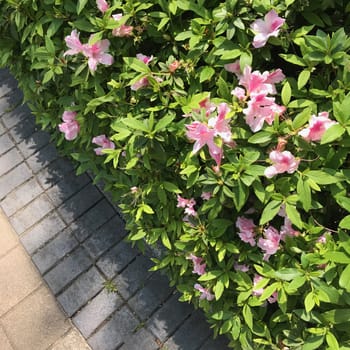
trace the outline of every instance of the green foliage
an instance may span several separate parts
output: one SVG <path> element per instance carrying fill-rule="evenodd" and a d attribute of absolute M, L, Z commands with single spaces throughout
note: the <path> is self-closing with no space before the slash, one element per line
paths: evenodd
<path fill-rule="evenodd" d="M 0 3 L 0 65 L 9 67 L 16 76 L 38 123 L 49 130 L 62 151 L 78 163 L 78 173 L 90 170 L 103 181 L 124 214 L 130 242 L 142 249 L 145 244 L 163 246 L 161 257 L 154 258 L 153 270 L 164 269 L 182 294 L 181 300 L 190 301 L 204 310 L 216 334 L 227 334 L 233 349 L 350 349 L 350 237 L 349 161 L 350 141 L 350 6 L 343 1 L 187 0 L 109 1 L 110 8 L 102 14 L 93 1 L 28 0 L 6 0 Z M 269 72 L 281 68 L 286 77 L 276 88 L 275 100 L 286 107 L 285 112 L 266 123 L 255 133 L 246 123 L 247 95 L 241 100 L 230 94 L 240 83 L 240 75 L 246 66 L 252 66 L 252 71 Z M 224 102 L 230 108 L 224 119 L 233 134 L 228 143 L 221 135 L 216 135 L 212 142 L 223 151 L 220 168 L 206 146 L 194 153 L 191 141 L 186 135 L 186 129 L 194 120 L 206 124 L 209 118 L 217 117 L 217 110 L 200 108 L 205 101 L 217 107 Z M 96 71 L 89 69 L 87 56 L 83 54 L 63 55 L 68 49 L 65 39 L 74 29 L 79 32 L 81 42 L 92 45 L 106 39 L 110 42 L 109 53 L 115 58 L 112 65 L 98 64 Z M 271 36 L 264 47 L 256 48 L 252 45 L 254 34 L 250 25 L 272 9 L 287 20 L 277 37 Z M 296 171 L 282 171 L 270 177 L 264 175 L 271 163 L 269 153 L 276 150 L 289 150 L 299 161 Z M 308 126 L 311 116 L 327 111 L 333 123 L 318 140 L 308 140 L 299 133 Z M 58 129 L 64 111 L 75 111 L 80 130 L 75 140 L 67 141 Z M 286 235 L 279 241 L 275 252 L 266 256 L 260 247 L 268 229 L 286 230 L 288 225 L 293 234 Z M 254 245 L 240 239 L 237 218 L 250 218 L 254 223 Z M 96 156 L 92 137 L 105 134 L 116 146 Z M 205 271 L 201 276 L 194 273 L 190 253 L 203 260 Z M 123 25 L 133 26 L 131 36 L 114 36 L 113 31 Z M 201 293 L 193 286 L 198 283 L 213 295 L 213 300 L 199 299 Z M 241 70 L 237 76 L 224 68 L 236 60 Z M 177 201 L 195 199 L 195 203 L 182 208 Z M 140 53 L 154 58 L 146 63 L 135 56 Z M 196 215 L 185 216 L 185 209 L 195 209 Z M 111 19 L 111 14 L 123 13 L 120 20 Z M 142 80 L 147 82 L 141 89 L 134 88 Z M 116 288 L 108 284 L 107 288 L 112 291 Z"/>

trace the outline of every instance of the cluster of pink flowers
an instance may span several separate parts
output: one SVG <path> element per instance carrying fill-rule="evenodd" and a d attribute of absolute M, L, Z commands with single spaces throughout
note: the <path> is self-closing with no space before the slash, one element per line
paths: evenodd
<path fill-rule="evenodd" d="M 219 146 L 216 142 L 215 138 L 220 137 L 223 144 L 227 144 L 231 147 L 235 146 L 232 136 L 231 130 L 229 124 L 229 120 L 225 118 L 230 110 L 226 103 L 221 103 L 217 108 L 217 116 L 210 117 L 211 113 L 216 110 L 216 106 L 211 104 L 207 98 L 200 103 L 201 108 L 205 108 L 206 116 L 209 117 L 206 123 L 205 122 L 195 121 L 188 125 L 186 125 L 187 130 L 186 135 L 190 140 L 195 141 L 193 149 L 193 154 L 197 153 L 203 146 L 207 145 L 208 147 L 210 156 L 214 159 L 218 167 L 220 167 L 223 154 L 223 145 Z"/>
<path fill-rule="evenodd" d="M 132 35 L 133 30 L 133 26 L 130 26 L 125 24 L 121 24 L 119 27 L 115 28 L 112 30 L 112 34 L 117 37 L 127 37 Z M 119 21 L 123 18 L 123 14 L 121 13 L 116 14 L 112 15 L 112 18 L 117 21 Z"/>
<path fill-rule="evenodd" d="M 136 91 L 141 88 L 146 87 L 149 85 L 149 81 L 147 77 L 144 77 L 142 78 L 133 84 L 131 86 L 131 90 Z M 137 60 L 138 59 L 147 65 L 153 60 L 153 56 L 147 56 L 141 53 L 138 53 L 136 56 Z"/>
<path fill-rule="evenodd" d="M 80 126 L 78 122 L 76 121 L 76 117 L 77 113 L 72 111 L 64 111 L 63 115 L 62 116 L 63 123 L 62 123 L 58 125 L 60 132 L 64 133 L 65 135 L 65 139 L 70 141 L 76 138 L 80 130 Z"/>
<path fill-rule="evenodd" d="M 269 37 L 278 37 L 280 27 L 285 23 L 285 19 L 279 17 L 277 13 L 273 9 L 264 16 L 264 19 L 257 19 L 251 24 L 251 28 L 255 34 L 253 41 L 253 45 L 255 48 L 259 48 L 264 47 Z"/>
<path fill-rule="evenodd" d="M 193 287 L 201 293 L 200 297 L 201 301 L 202 299 L 206 299 L 206 300 L 210 301 L 214 299 L 214 295 L 210 292 L 208 288 L 205 288 L 201 286 L 201 285 L 197 283 L 197 284 L 193 285 L 195 286 Z"/>
<path fill-rule="evenodd" d="M 107 138 L 105 134 L 94 137 L 92 140 L 93 143 L 98 145 L 102 147 L 95 148 L 94 150 L 97 156 L 98 155 L 103 155 L 103 152 L 101 152 L 105 149 L 115 149 L 115 144 L 108 138 Z"/>
<path fill-rule="evenodd" d="M 206 270 L 206 264 L 203 259 L 203 258 L 195 256 L 194 254 L 190 254 L 188 258 L 189 259 L 192 261 L 193 265 L 193 269 L 192 273 L 199 274 L 197 275 L 202 275 L 206 273 L 205 268 Z"/>
<path fill-rule="evenodd" d="M 64 56 L 69 55 L 73 55 L 81 53 L 88 58 L 88 65 L 91 72 L 95 72 L 99 63 L 106 65 L 112 65 L 114 60 L 110 54 L 106 53 L 109 49 L 110 43 L 108 39 L 99 40 L 92 44 L 89 43 L 94 41 L 94 34 L 91 35 L 88 44 L 81 44 L 79 37 L 79 32 L 73 30 L 70 35 L 65 37 L 65 42 L 69 49 L 64 54 Z"/>
<path fill-rule="evenodd" d="M 300 163 L 300 159 L 294 157 L 290 151 L 284 151 L 274 150 L 270 152 L 269 157 L 273 165 L 266 168 L 264 174 L 267 178 L 271 178 L 274 176 L 285 172 L 290 173 L 294 173 L 297 169 Z"/>
<path fill-rule="evenodd" d="M 305 128 L 298 133 L 301 136 L 307 141 L 320 141 L 322 137 L 326 130 L 337 123 L 329 118 L 329 113 L 327 112 L 322 112 L 317 115 L 318 116 L 312 115 L 309 121 L 309 127 Z"/>
<path fill-rule="evenodd" d="M 248 219 L 244 217 L 238 217 L 236 221 L 236 226 L 239 230 L 238 234 L 242 241 L 246 243 L 248 243 L 252 246 L 256 246 L 255 235 L 256 237 L 255 229 L 256 231 L 256 226 L 253 221 L 252 219 Z"/>
<path fill-rule="evenodd" d="M 177 207 L 181 208 L 185 208 L 185 213 L 190 216 L 197 216 L 197 213 L 194 207 L 196 205 L 196 201 L 193 198 L 189 199 L 184 198 L 179 195 L 177 195 Z"/>
<path fill-rule="evenodd" d="M 281 70 L 278 69 L 271 73 L 266 71 L 262 73 L 258 71 L 252 71 L 251 66 L 245 66 L 241 73 L 239 60 L 230 64 L 223 66 L 226 70 L 236 74 L 236 75 L 239 80 L 239 84 L 245 88 L 237 87 L 230 92 L 240 100 L 247 102 L 247 107 L 243 110 L 246 122 L 254 133 L 262 129 L 264 122 L 270 125 L 273 123 L 275 116 L 279 116 L 283 114 L 286 108 L 275 103 L 275 98 L 267 95 L 276 94 L 275 84 L 281 82 L 285 77 Z"/>

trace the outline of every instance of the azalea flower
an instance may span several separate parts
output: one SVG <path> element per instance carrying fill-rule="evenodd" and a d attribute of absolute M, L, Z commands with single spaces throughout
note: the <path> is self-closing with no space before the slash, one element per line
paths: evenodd
<path fill-rule="evenodd" d="M 189 199 L 184 198 L 179 195 L 177 195 L 177 207 L 184 208 L 185 208 L 185 213 L 190 216 L 197 216 L 197 213 L 194 207 L 196 205 L 196 201 L 193 198 Z"/>
<path fill-rule="evenodd" d="M 249 270 L 249 266 L 244 264 L 235 263 L 234 265 L 234 269 L 237 271 L 248 272 Z"/>
<path fill-rule="evenodd" d="M 264 17 L 264 19 L 257 19 L 251 24 L 251 28 L 255 34 L 253 41 L 253 45 L 255 48 L 259 48 L 264 47 L 269 37 L 274 36 L 272 37 L 277 37 L 279 33 L 279 28 L 284 24 L 285 20 L 279 16 L 274 10 L 270 10 Z"/>
<path fill-rule="evenodd" d="M 252 246 L 256 246 L 255 237 L 255 232 L 256 226 L 253 221 L 252 219 L 248 219 L 244 217 L 238 217 L 236 221 L 236 226 L 239 230 L 238 234 L 240 238 L 243 242 L 248 243 Z"/>
<path fill-rule="evenodd" d="M 267 227 L 269 228 L 264 229 L 264 237 L 266 238 L 259 238 L 257 246 L 262 249 L 264 253 L 264 257 L 263 258 L 264 260 L 268 260 L 270 256 L 276 253 L 279 248 L 279 244 L 281 239 L 280 232 L 279 234 L 278 230 L 271 226 Z"/>
<path fill-rule="evenodd" d="M 62 114 L 62 119 L 64 122 L 58 125 L 60 132 L 64 133 L 65 135 L 65 139 L 70 141 L 76 138 L 80 130 L 80 126 L 78 122 L 75 120 L 77 113 L 72 111 L 64 111 L 63 116 Z"/>
<path fill-rule="evenodd" d="M 273 165 L 265 169 L 264 175 L 268 178 L 271 178 L 276 175 L 285 172 L 292 173 L 296 171 L 300 162 L 300 159 L 295 158 L 291 153 L 292 152 L 286 151 L 280 152 L 276 150 L 270 152 L 269 157 L 270 159 L 273 163 Z"/>
<path fill-rule="evenodd" d="M 190 255 L 188 258 L 188 259 L 192 260 L 193 266 L 194 264 L 192 273 L 195 273 L 199 275 L 202 275 L 206 273 L 205 268 L 206 268 L 206 264 L 203 259 L 203 258 L 195 256 L 196 255 L 191 254 Z"/>
<path fill-rule="evenodd" d="M 201 198 L 204 200 L 208 200 L 212 197 L 212 193 L 210 192 L 204 192 L 201 194 Z"/>
<path fill-rule="evenodd" d="M 203 287 L 199 284 L 198 283 L 194 285 L 194 287 L 195 289 L 201 292 L 200 299 L 205 299 L 209 301 L 213 300 L 214 299 L 214 295 L 210 293 L 209 289 L 207 289 Z"/>
<path fill-rule="evenodd" d="M 96 155 L 103 155 L 103 152 L 101 152 L 105 149 L 115 149 L 115 144 L 109 139 L 104 135 L 100 135 L 95 137 L 92 139 L 92 142 L 100 146 L 102 146 L 94 149 Z"/>
<path fill-rule="evenodd" d="M 96 3 L 99 10 L 103 13 L 105 13 L 109 8 L 109 7 L 108 3 L 104 0 L 96 0 Z"/>
<path fill-rule="evenodd" d="M 149 81 L 147 77 L 144 77 L 142 78 L 133 84 L 131 86 L 131 90 L 136 91 L 141 88 L 146 87 L 149 85 Z M 136 54 L 136 58 L 148 65 L 153 59 L 153 55 L 151 56 L 147 56 L 141 53 Z"/>
<path fill-rule="evenodd" d="M 292 227 L 292 223 L 288 217 L 286 215 L 284 219 L 284 224 L 281 226 L 280 231 L 281 240 L 283 240 L 284 241 L 287 236 L 292 237 L 298 236 L 301 233 Z"/>
<path fill-rule="evenodd" d="M 312 115 L 309 122 L 309 126 L 298 133 L 301 136 L 306 140 L 309 141 L 317 141 L 321 140 L 322 137 L 326 130 L 337 123 L 329 118 L 329 113 L 327 112 L 322 112 L 317 115 L 319 116 Z"/>
<path fill-rule="evenodd" d="M 270 304 L 277 302 L 278 298 L 278 294 L 276 290 L 271 296 L 267 299 Z"/>
<path fill-rule="evenodd" d="M 169 72 L 173 73 L 179 68 L 180 64 L 180 62 L 176 60 L 174 61 L 171 63 L 170 63 L 168 67 L 169 71 Z"/>
<path fill-rule="evenodd" d="M 117 37 L 127 37 L 132 35 L 133 27 L 128 25 L 123 24 L 118 27 L 113 29 L 111 34 Z M 121 13 L 116 14 L 112 15 L 112 18 L 117 21 L 121 20 L 123 16 L 123 14 Z"/>
<path fill-rule="evenodd" d="M 225 70 L 232 73 L 237 74 L 235 75 L 239 78 L 241 73 L 240 60 L 236 60 L 235 62 L 229 64 L 225 64 L 224 67 Z"/>
<path fill-rule="evenodd" d="M 79 53 L 83 51 L 83 44 L 80 42 L 79 37 L 79 31 L 78 33 L 76 29 L 72 30 L 71 34 L 65 37 L 65 40 L 66 44 L 69 48 L 70 49 L 64 52 L 64 56 L 69 55 L 74 55 Z"/>
<path fill-rule="evenodd" d="M 153 55 L 151 56 L 147 56 L 141 53 L 138 53 L 136 56 L 136 58 L 148 65 L 153 59 Z"/>

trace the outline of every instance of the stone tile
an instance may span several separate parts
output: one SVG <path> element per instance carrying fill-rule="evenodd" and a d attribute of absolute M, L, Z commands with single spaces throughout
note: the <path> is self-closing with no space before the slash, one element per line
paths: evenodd
<path fill-rule="evenodd" d="M 49 143 L 50 139 L 50 135 L 49 133 L 45 131 L 40 130 L 35 132 L 31 135 L 19 143 L 18 144 L 17 146 L 20 150 L 25 158 L 26 159 L 30 157 L 30 156 Z"/>
<path fill-rule="evenodd" d="M 20 209 L 26 205 L 40 195 L 43 191 L 34 178 L 32 178 L 15 189 L 9 194 L 5 198 L 1 203 L 1 205 L 6 215 L 10 216 L 17 212 Z"/>
<path fill-rule="evenodd" d="M 18 238 L 16 234 L 13 230 L 7 218 L 3 212 L 4 211 L 0 210 L 0 257 L 4 256 L 4 255 L 12 249 L 19 243 Z"/>
<path fill-rule="evenodd" d="M 0 136 L 0 155 L 2 155 L 15 146 L 13 142 L 8 135 L 9 134 L 2 134 L 4 135 Z M 2 156 L 0 159 L 0 163 L 1 165 L 1 160 Z M 0 169 L 1 171 L 1 167 L 0 165 Z"/>
<path fill-rule="evenodd" d="M 62 205 L 58 209 L 58 211 L 67 223 L 71 222 L 82 214 L 96 203 L 102 196 L 100 192 L 91 184 L 90 184 L 85 187 L 79 192 L 75 195 L 69 199 Z"/>
<path fill-rule="evenodd" d="M 25 163 L 22 163 L 12 170 L 1 177 L 0 178 L 0 200 L 18 186 L 32 177 L 32 173 L 28 167 Z"/>
<path fill-rule="evenodd" d="M 17 144 L 29 138 L 38 128 L 35 123 L 34 115 L 30 117 L 26 118 L 16 125 L 11 129 L 10 128 L 10 133 L 16 144 Z"/>
<path fill-rule="evenodd" d="M 146 327 L 159 339 L 163 342 L 170 336 L 174 333 L 174 332 L 183 322 L 190 314 L 193 310 L 193 307 L 187 303 L 183 303 L 178 301 L 179 295 L 176 293 L 146 322 Z"/>
<path fill-rule="evenodd" d="M 66 226 L 62 219 L 58 216 L 56 212 L 52 212 L 41 221 L 31 228 L 25 233 L 21 235 L 20 239 L 25 248 L 30 255 L 50 240 L 59 232 Z"/>
<path fill-rule="evenodd" d="M 192 314 L 170 338 L 166 341 L 164 345 L 166 349 L 173 350 L 189 350 L 198 349 L 205 341 L 211 334 L 208 323 L 207 323 L 203 314 L 201 311 L 197 311 Z"/>
<path fill-rule="evenodd" d="M 73 319 L 74 324 L 76 325 L 85 338 L 89 337 L 97 327 L 101 324 L 114 312 L 119 308 L 123 301 L 116 292 L 109 292 L 105 289 L 104 289 L 85 306 L 81 309 Z"/>
<path fill-rule="evenodd" d="M 0 97 L 2 97 L 4 96 L 13 90 L 17 88 L 17 82 L 11 75 L 1 81 L 0 88 Z"/>
<path fill-rule="evenodd" d="M 159 273 L 156 272 L 149 278 L 143 288 L 136 293 L 129 301 L 130 306 L 137 314 L 143 321 L 150 316 L 172 293 L 173 289 L 169 287 L 169 283 L 167 278 Z"/>
<path fill-rule="evenodd" d="M 2 68 L 0 70 L 0 80 L 2 85 L 2 81 L 3 81 L 11 77 L 12 77 L 12 76 L 8 69 Z"/>
<path fill-rule="evenodd" d="M 11 150 L 4 154 L 0 157 L 0 176 L 1 176 L 19 164 L 23 161 L 23 158 L 16 148 L 12 148 Z M 3 136 L 7 136 L 5 135 L 1 136 L 0 135 L 0 140 Z"/>
<path fill-rule="evenodd" d="M 22 350 L 32 349 L 39 350 L 45 350 L 60 338 L 63 334 L 67 332 L 70 326 L 69 321 L 65 319 L 55 300 L 49 290 L 44 285 L 16 306 L 7 314 L 3 318 L 3 326 L 9 338 L 15 349 Z"/>
<path fill-rule="evenodd" d="M 59 157 L 48 165 L 48 166 L 40 170 L 37 174 L 37 179 L 44 189 L 48 189 L 64 179 L 67 174 L 74 171 L 74 167 L 71 161 L 65 158 Z"/>
<path fill-rule="evenodd" d="M 83 274 L 77 279 L 74 282 L 70 287 L 66 289 L 63 293 L 59 295 L 57 299 L 69 317 L 71 316 L 83 306 L 102 289 L 105 281 L 102 276 L 95 267 L 93 267 Z"/>
<path fill-rule="evenodd" d="M 124 223 L 116 214 L 112 219 L 96 230 L 96 232 L 85 241 L 83 245 L 90 255 L 95 259 L 99 257 L 110 248 L 125 237 L 126 233 L 124 227 Z"/>
<path fill-rule="evenodd" d="M 85 340 L 81 335 L 76 329 L 72 329 L 65 335 L 54 344 L 49 350 L 91 350 L 90 346 L 87 344 Z"/>
<path fill-rule="evenodd" d="M 123 270 L 136 256 L 138 254 L 138 250 L 132 247 L 131 244 L 121 241 L 115 246 L 110 249 L 110 250 L 100 257 L 96 264 L 107 277 L 109 279 L 114 278 L 116 274 Z"/>
<path fill-rule="evenodd" d="M 5 126 L 9 129 L 10 129 L 27 118 L 31 116 L 31 112 L 29 108 L 25 103 L 24 105 L 20 105 L 2 116 L 2 120 Z M 20 124 L 18 127 L 20 128 Z"/>
<path fill-rule="evenodd" d="M 34 200 L 27 206 L 13 215 L 10 219 L 10 221 L 17 233 L 20 234 L 24 232 L 27 229 L 32 226 L 39 221 L 51 211 L 54 209 L 54 208 L 46 194 L 42 194 Z"/>
<path fill-rule="evenodd" d="M 106 222 L 114 215 L 116 215 L 114 208 L 110 205 L 106 199 L 103 199 L 95 205 L 86 212 L 80 217 L 71 224 L 74 229 L 74 234 L 79 241 L 81 242 L 94 233 L 97 228 L 101 226 Z"/>
<path fill-rule="evenodd" d="M 218 349 L 222 350 L 226 350 L 233 349 L 228 347 L 228 343 L 229 343 L 228 339 L 224 336 L 220 336 L 215 339 L 214 340 L 211 336 L 200 348 L 200 350 L 218 350 Z"/>
<path fill-rule="evenodd" d="M 37 251 L 32 257 L 33 261 L 41 273 L 44 273 L 57 263 L 61 259 L 66 255 L 72 251 L 78 245 L 78 241 L 72 235 L 70 230 L 66 229 L 60 233 L 51 241 L 46 245 Z"/>
<path fill-rule="evenodd" d="M 14 109 L 19 105 L 20 105 L 23 99 L 23 94 L 19 89 L 15 89 L 15 90 L 10 91 L 10 93 L 0 98 L 0 116 L 9 112 Z M 1 82 L 1 77 L 0 80 Z"/>
<path fill-rule="evenodd" d="M 148 271 L 152 265 L 151 261 L 147 258 L 143 256 L 138 256 L 125 270 L 114 279 L 118 291 L 125 299 L 129 299 L 136 291 L 142 287 L 147 279 L 151 276 L 151 272 Z"/>
<path fill-rule="evenodd" d="M 50 287 L 54 294 L 56 294 L 69 284 L 84 271 L 90 267 L 92 263 L 86 252 L 82 248 L 78 248 L 78 249 L 64 259 L 44 276 L 44 278 Z"/>
<path fill-rule="evenodd" d="M 10 343 L 10 342 L 7 336 L 1 326 L 0 328 L 0 341 L 1 349 L 4 350 L 14 350 Z"/>
<path fill-rule="evenodd" d="M 0 259 L 0 316 L 2 315 L 10 309 L 38 287 L 41 283 L 41 278 L 29 259 L 24 250 L 21 246 L 17 246 L 6 255 Z"/>
<path fill-rule="evenodd" d="M 159 348 L 155 339 L 148 331 L 143 328 L 140 329 L 140 330 L 125 339 L 125 343 L 123 345 L 119 350 L 156 350 Z"/>
<path fill-rule="evenodd" d="M 117 348 L 134 332 L 139 323 L 138 321 L 125 306 L 123 308 L 113 315 L 114 316 L 87 341 L 94 350 L 113 350 Z"/>
<path fill-rule="evenodd" d="M 0 121 L 0 135 L 4 134 L 6 132 L 6 128 L 4 126 L 1 122 L 1 119 Z M 0 109 L 1 111 L 1 106 Z"/>
<path fill-rule="evenodd" d="M 45 146 L 45 147 L 34 154 L 27 159 L 27 163 L 28 165 L 34 173 L 37 173 L 42 169 L 47 166 L 54 160 L 58 157 L 58 154 L 56 149 L 54 145 L 53 144 L 49 144 Z"/>
<path fill-rule="evenodd" d="M 48 190 L 47 193 L 56 207 L 60 205 L 69 198 L 76 193 L 91 181 L 89 177 L 85 174 L 78 176 L 74 173 L 65 174 L 63 180 L 59 182 Z M 62 174 L 61 177 L 62 179 Z"/>

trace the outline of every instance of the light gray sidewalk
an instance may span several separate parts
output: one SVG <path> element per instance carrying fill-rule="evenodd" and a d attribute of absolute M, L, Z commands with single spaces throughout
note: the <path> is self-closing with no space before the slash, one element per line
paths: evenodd
<path fill-rule="evenodd" d="M 178 302 L 179 295 L 169 286 L 166 278 L 158 272 L 148 272 L 152 262 L 123 241 L 126 235 L 123 222 L 116 210 L 86 174 L 77 177 L 72 162 L 59 156 L 47 133 L 41 131 L 35 126 L 34 119 L 26 105 L 21 105 L 21 93 L 16 86 L 16 82 L 6 70 L 0 70 L 0 207 L 3 211 L 3 222 L 8 221 L 14 230 L 7 239 L 0 224 L 0 300 L 6 307 L 1 311 L 0 346 L 10 340 L 13 350 L 36 350 L 45 349 L 60 338 L 73 342 L 82 334 L 92 350 L 226 350 L 226 338 L 212 339 L 212 333 L 201 311 L 193 309 L 191 305 Z M 33 334 L 46 334 L 42 327 L 48 331 L 52 326 L 57 332 L 49 345 L 43 343 L 45 347 L 30 347 L 28 342 L 10 332 L 31 330 Z M 40 324 L 39 317 L 50 299 L 53 303 L 51 308 L 58 312 L 62 309 L 65 316 L 54 316 L 48 307 L 49 316 Z M 19 323 L 19 316 L 25 314 L 24 305 L 29 306 L 28 317 L 34 320 L 28 323 Z M 29 263 L 28 253 L 36 267 L 26 267 L 23 273 L 18 267 L 21 262 Z M 72 348 L 65 344 L 53 349 L 81 350 L 73 344 Z M 14 340 L 21 344 L 16 348 Z M 74 331 L 72 324 L 79 330 Z M 26 255 L 21 247 L 25 247 Z M 27 278 L 29 285 L 25 287 Z"/>

